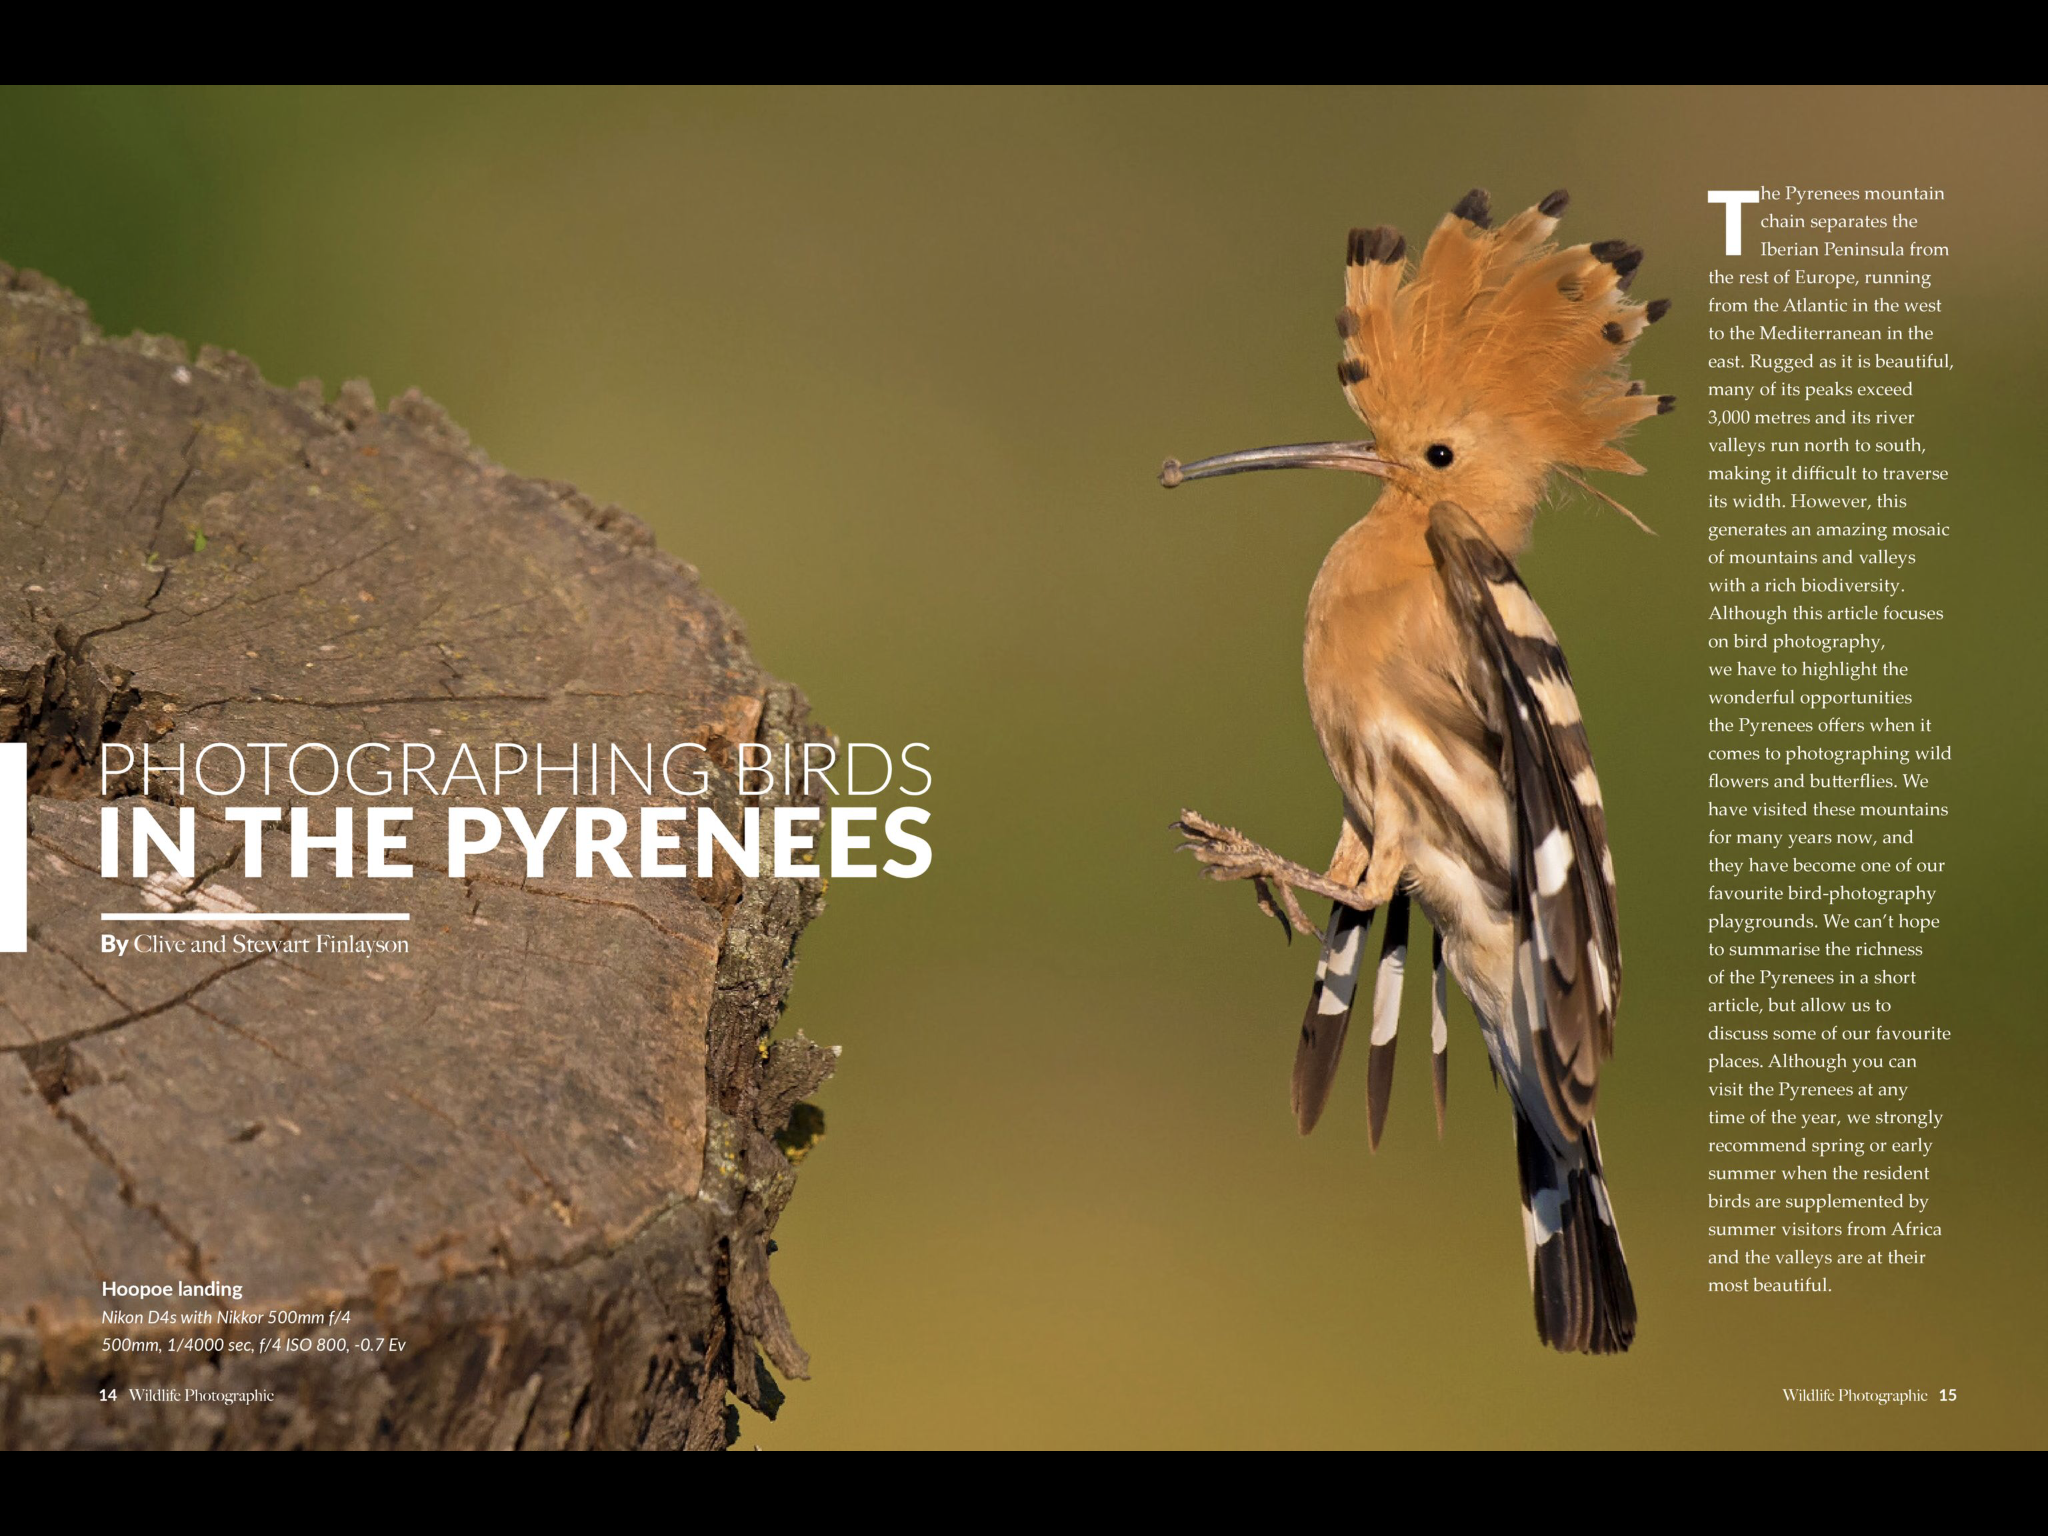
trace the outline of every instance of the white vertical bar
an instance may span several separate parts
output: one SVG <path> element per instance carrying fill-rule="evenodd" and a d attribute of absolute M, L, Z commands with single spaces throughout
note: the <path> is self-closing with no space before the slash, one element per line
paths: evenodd
<path fill-rule="evenodd" d="M 0 953 L 22 953 L 27 950 L 26 925 L 27 891 L 27 751 L 25 743 L 0 743 Z"/>

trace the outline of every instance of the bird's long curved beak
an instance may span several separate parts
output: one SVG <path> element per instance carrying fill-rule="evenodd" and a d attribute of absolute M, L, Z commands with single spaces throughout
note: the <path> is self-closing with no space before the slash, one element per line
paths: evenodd
<path fill-rule="evenodd" d="M 1160 483 L 1169 490 L 1185 481 L 1260 470 L 1292 468 L 1319 468 L 1365 473 L 1387 479 L 1389 471 L 1403 467 L 1380 457 L 1372 441 L 1330 442 L 1273 446 L 1213 456 L 1185 464 L 1170 458 L 1165 461 L 1159 476 Z"/>

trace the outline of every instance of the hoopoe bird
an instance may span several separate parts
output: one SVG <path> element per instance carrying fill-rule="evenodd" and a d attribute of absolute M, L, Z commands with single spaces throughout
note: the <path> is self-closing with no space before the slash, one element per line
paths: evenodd
<path fill-rule="evenodd" d="M 1583 470 L 1643 471 L 1614 440 L 1675 402 L 1627 379 L 1624 362 L 1639 334 L 1670 307 L 1628 298 L 1643 252 L 1621 240 L 1557 249 L 1551 238 L 1569 198 L 1560 190 L 1494 229 L 1487 193 L 1473 190 L 1436 226 L 1409 277 L 1404 237 L 1387 227 L 1350 232 L 1338 379 L 1373 439 L 1268 447 L 1163 467 L 1163 485 L 1268 468 L 1313 467 L 1364 473 L 1381 481 L 1374 504 L 1329 550 L 1309 594 L 1304 647 L 1305 685 L 1320 745 L 1343 794 L 1343 822 L 1330 867 L 1320 875 L 1189 811 L 1175 825 L 1212 879 L 1251 881 L 1261 910 L 1323 943 L 1292 1075 L 1292 1106 L 1304 1135 L 1321 1117 L 1339 1064 L 1374 912 L 1388 912 L 1373 996 L 1367 1079 L 1369 1141 L 1376 1150 L 1388 1110 L 1412 899 L 1432 926 L 1432 1070 L 1439 1136 L 1447 1098 L 1447 969 L 1475 1008 L 1493 1072 L 1512 1103 L 1528 1265 L 1539 1338 L 1563 1352 L 1626 1351 L 1637 1330 L 1636 1304 L 1605 1181 L 1594 1116 L 1601 1064 L 1611 1053 L 1622 976 L 1613 874 L 1600 788 L 1560 642 L 1514 567 L 1554 475 L 1585 488 Z M 1328 924 L 1318 931 L 1302 913 L 1297 891 L 1331 900 Z"/>

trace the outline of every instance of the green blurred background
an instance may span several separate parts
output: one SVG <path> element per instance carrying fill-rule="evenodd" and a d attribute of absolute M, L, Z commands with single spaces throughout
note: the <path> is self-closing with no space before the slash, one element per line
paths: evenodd
<path fill-rule="evenodd" d="M 2040 1445 L 2043 1235 L 2039 558 L 2044 95 L 2038 90 L 1374 89 L 1310 91 L 659 92 L 12 90 L 0 94 L 0 259 L 45 270 L 88 298 L 101 322 L 234 347 L 276 379 L 370 377 L 382 399 L 417 383 L 504 463 L 628 505 L 746 616 L 757 653 L 847 739 L 932 743 L 935 868 L 923 880 L 838 889 L 805 943 L 789 1026 L 846 1046 L 823 1142 L 782 1225 L 776 1276 L 816 1370 L 773 1424 L 748 1414 L 744 1443 L 795 1446 Z M 1286 1078 L 1314 953 L 1285 945 L 1242 890 L 1202 886 L 1165 827 L 1185 803 L 1320 864 L 1338 815 L 1300 694 L 1299 615 L 1321 553 L 1364 503 L 1351 476 L 1275 476 L 1160 493 L 1158 460 L 1353 430 L 1331 374 L 1345 228 L 1381 221 L 1421 233 L 1471 184 L 1512 208 L 1566 185 L 1571 238 L 1632 237 L 1651 253 L 1636 290 L 1679 305 L 1637 351 L 1637 374 L 1685 403 L 1634 440 L 1650 478 L 1616 487 L 1660 538 L 1577 499 L 1546 516 L 1524 570 L 1570 649 L 1608 791 L 1631 985 L 1601 1125 L 1645 1320 L 1637 1349 L 1618 1361 L 1551 1356 L 1529 1321 L 1508 1122 L 1459 1003 L 1448 1141 L 1432 1135 L 1418 985 L 1386 1144 L 1367 1153 L 1359 1061 L 1314 1139 L 1294 1134 Z M 1961 367 L 1920 424 L 1957 481 L 1940 503 L 1958 534 L 1916 577 L 1954 616 L 1911 644 L 1952 765 L 1942 933 L 1899 1020 L 1948 1022 L 1958 1039 L 1922 1071 L 1914 1101 L 1941 1108 L 1930 1265 L 1844 1278 L 1828 1298 L 1705 1295 L 1703 281 L 1722 227 L 1705 189 L 1785 183 L 1946 187 L 1927 227 L 1951 239 L 1940 340 Z M 1784 1407 L 1784 1385 L 1958 1388 L 1957 1405 L 1910 1410 Z"/>

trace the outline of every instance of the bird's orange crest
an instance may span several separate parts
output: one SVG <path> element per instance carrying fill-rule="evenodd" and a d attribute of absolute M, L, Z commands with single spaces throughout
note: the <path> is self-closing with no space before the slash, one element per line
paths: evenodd
<path fill-rule="evenodd" d="M 1560 190 L 1493 229 L 1488 194 L 1474 190 L 1440 221 L 1407 281 L 1406 241 L 1388 227 L 1352 230 L 1349 239 L 1345 306 L 1337 318 L 1345 350 L 1339 372 L 1348 400 L 1385 446 L 1435 432 L 1446 423 L 1476 418 L 1513 435 L 1525 463 L 1548 470 L 1597 469 L 1641 474 L 1643 467 L 1614 442 L 1638 421 L 1670 409 L 1673 397 L 1651 395 L 1625 375 L 1625 358 L 1638 335 L 1668 310 L 1668 301 L 1632 302 L 1627 293 L 1643 252 L 1622 240 L 1558 249 L 1550 239 L 1568 199 Z"/>

